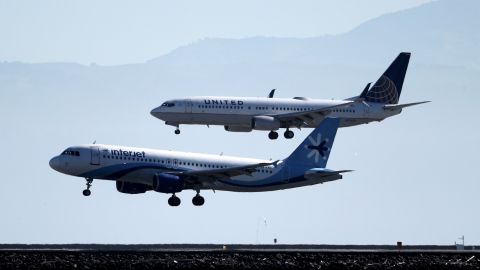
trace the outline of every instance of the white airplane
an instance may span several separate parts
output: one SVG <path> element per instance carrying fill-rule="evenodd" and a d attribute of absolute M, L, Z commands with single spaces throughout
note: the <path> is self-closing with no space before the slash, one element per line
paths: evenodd
<path fill-rule="evenodd" d="M 307 137 L 287 159 L 274 161 L 193 153 L 147 149 L 119 146 L 93 144 L 69 147 L 59 155 L 50 159 L 50 165 L 54 170 L 66 174 L 85 178 L 87 182 L 87 188 L 83 192 L 84 197 L 91 194 L 90 189 L 93 179 L 114 180 L 118 191 L 123 193 L 136 194 L 152 190 L 157 192 L 174 194 L 167 200 L 170 206 L 180 206 L 180 199 L 175 194 L 188 189 L 195 190 L 198 194 L 191 200 L 194 205 L 199 206 L 204 204 L 204 198 L 199 194 L 201 190 L 218 190 L 242 192 L 248 192 L 271 191 L 298 187 L 342 179 L 342 174 L 350 170 L 337 171 L 325 169 L 339 123 L 338 119 L 328 118 Z"/>
<path fill-rule="evenodd" d="M 403 108 L 428 102 L 429 101 L 404 104 L 398 104 L 411 53 L 401 52 L 389 67 L 370 89 L 370 82 L 359 96 L 343 100 L 329 100 L 313 99 L 302 97 L 296 97 L 292 99 L 280 98 L 273 98 L 274 90 L 270 91 L 269 98 L 207 96 L 191 97 L 180 99 L 169 100 L 151 111 L 152 115 L 164 121 L 168 125 L 176 126 L 175 134 L 180 134 L 179 124 L 219 125 L 223 125 L 225 130 L 235 132 L 249 132 L 253 130 L 259 130 L 270 131 L 268 135 L 270 139 L 278 139 L 277 129 L 285 128 L 284 137 L 288 139 L 293 138 L 294 134 L 289 128 L 314 128 L 327 117 L 341 118 L 340 127 L 345 127 L 368 123 L 374 121 L 381 121 L 386 118 L 399 114 Z"/>

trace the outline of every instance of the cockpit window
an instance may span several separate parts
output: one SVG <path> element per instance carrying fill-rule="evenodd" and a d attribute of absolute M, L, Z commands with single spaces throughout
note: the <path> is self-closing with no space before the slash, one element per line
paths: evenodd
<path fill-rule="evenodd" d="M 162 104 L 162 107 L 171 107 L 175 106 L 175 104 L 171 102 L 166 102 Z"/>
<path fill-rule="evenodd" d="M 79 151 L 68 150 L 68 149 L 64 151 L 60 154 L 63 155 L 76 156 L 80 156 L 80 155 Z"/>

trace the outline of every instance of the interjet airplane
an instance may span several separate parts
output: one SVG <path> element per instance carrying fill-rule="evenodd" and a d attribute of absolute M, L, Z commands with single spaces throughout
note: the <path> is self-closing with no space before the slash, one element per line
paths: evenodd
<path fill-rule="evenodd" d="M 293 188 L 342 179 L 342 174 L 350 170 L 334 171 L 325 168 L 330 154 L 339 123 L 338 119 L 327 118 L 296 149 L 290 156 L 283 160 L 274 161 L 257 159 L 159 150 L 96 144 L 69 147 L 58 156 L 54 157 L 50 160 L 50 166 L 55 170 L 62 173 L 86 179 L 87 188 L 83 192 L 83 196 L 89 196 L 93 179 L 111 180 L 116 181 L 116 187 L 119 192 L 131 194 L 144 193 L 151 190 L 172 195 L 168 200 L 170 206 L 180 206 L 180 198 L 175 195 L 183 190 L 195 190 L 197 194 L 191 201 L 196 206 L 204 205 L 204 199 L 200 194 L 201 190 L 217 190 L 241 192 L 251 192 L 270 191 Z"/>
<path fill-rule="evenodd" d="M 403 108 L 428 102 L 429 101 L 404 104 L 398 104 L 411 53 L 402 52 L 398 56 L 371 88 L 369 83 L 360 95 L 343 100 L 332 100 L 312 99 L 304 97 L 296 97 L 292 99 L 280 98 L 273 98 L 274 89 L 267 98 L 249 97 L 231 97 L 209 96 L 191 97 L 180 99 L 169 100 L 151 111 L 152 115 L 164 121 L 168 125 L 176 127 L 175 133 L 180 134 L 179 124 L 222 125 L 226 131 L 237 132 L 250 132 L 254 130 L 270 131 L 268 135 L 270 139 L 278 139 L 277 129 L 285 128 L 284 137 L 288 139 L 293 138 L 294 134 L 289 128 L 314 128 L 327 117 L 341 118 L 340 127 L 345 127 L 368 123 L 374 121 L 381 121 L 387 118 L 401 113 Z"/>

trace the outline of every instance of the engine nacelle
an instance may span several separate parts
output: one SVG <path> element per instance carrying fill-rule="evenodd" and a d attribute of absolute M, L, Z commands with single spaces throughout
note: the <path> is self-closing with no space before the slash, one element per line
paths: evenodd
<path fill-rule="evenodd" d="M 224 126 L 225 130 L 231 132 L 251 132 L 252 130 L 252 128 L 248 126 L 239 126 L 241 125 L 235 126 L 235 125 L 233 126 Z"/>
<path fill-rule="evenodd" d="M 121 181 L 116 181 L 116 185 L 117 191 L 122 192 L 120 193 L 135 194 L 145 193 L 146 191 L 151 189 L 151 187 L 147 185 L 139 183 L 133 183 Z"/>
<path fill-rule="evenodd" d="M 273 117 L 269 116 L 256 116 L 252 118 L 252 128 L 256 130 L 267 130 L 265 131 L 272 130 L 278 130 L 281 126 L 281 124 L 279 120 Z"/>
<path fill-rule="evenodd" d="M 175 193 L 180 192 L 183 190 L 184 186 L 184 182 L 179 176 L 163 173 L 157 173 L 159 174 L 155 174 L 153 181 L 153 190 L 158 192 L 165 193 Z"/>

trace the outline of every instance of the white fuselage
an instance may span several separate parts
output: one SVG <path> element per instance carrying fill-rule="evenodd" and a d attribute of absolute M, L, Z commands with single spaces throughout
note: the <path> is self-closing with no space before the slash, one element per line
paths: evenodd
<path fill-rule="evenodd" d="M 108 145 L 93 144 L 87 145 L 70 147 L 60 155 L 51 159 L 50 166 L 57 171 L 70 175 L 94 179 L 114 180 L 132 183 L 139 183 L 151 186 L 155 174 L 163 172 L 194 171 L 210 170 L 241 166 L 258 163 L 271 163 L 265 160 L 183 152 L 158 150 Z M 184 189 L 208 189 L 234 191 L 266 191 L 290 188 L 314 184 L 339 179 L 339 177 L 326 178 L 318 179 L 306 179 L 303 172 L 290 175 L 282 162 L 275 165 L 261 167 L 249 175 L 244 175 L 228 178 L 220 178 L 202 182 L 201 186 L 186 185 Z"/>
<path fill-rule="evenodd" d="M 206 96 L 202 97 L 192 97 L 181 99 L 169 100 L 162 105 L 152 110 L 151 114 L 171 125 L 177 126 L 181 124 L 222 125 L 226 127 L 230 127 L 230 131 L 251 131 L 252 127 L 252 118 L 256 116 L 275 116 L 305 111 L 319 110 L 328 107 L 337 106 L 345 103 L 345 100 L 327 100 L 300 98 L 287 99 L 281 98 L 227 97 Z M 332 109 L 328 117 L 341 118 L 340 127 L 352 126 L 367 123 L 373 121 L 380 121 L 386 118 L 401 112 L 401 110 L 395 111 L 384 111 L 383 104 L 360 102 L 355 102 L 344 106 Z M 315 128 L 325 117 L 318 116 L 311 119 L 306 118 L 302 123 L 283 123 L 279 128 L 298 127 L 304 127 Z"/>

